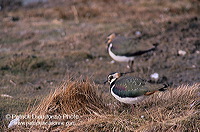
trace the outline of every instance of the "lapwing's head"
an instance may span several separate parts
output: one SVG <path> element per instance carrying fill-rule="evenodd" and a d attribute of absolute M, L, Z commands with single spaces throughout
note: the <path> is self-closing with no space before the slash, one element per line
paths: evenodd
<path fill-rule="evenodd" d="M 116 73 L 112 73 L 108 75 L 107 80 L 106 82 L 110 83 L 110 84 L 115 81 L 123 75 L 122 73 L 114 72 Z"/>
<path fill-rule="evenodd" d="M 108 84 L 109 82 L 110 84 L 115 81 L 122 76 L 122 74 L 118 72 L 113 73 L 109 74 L 107 80 L 108 78 L 107 82 L 108 80 Z"/>
<path fill-rule="evenodd" d="M 111 73 L 108 75 L 107 79 L 104 83 L 104 84 L 108 82 L 110 84 L 114 82 L 119 78 L 124 75 L 130 73 L 134 72 L 132 70 L 131 72 L 121 73 L 117 72 Z"/>
<path fill-rule="evenodd" d="M 114 33 L 110 34 L 107 38 L 106 43 L 109 44 L 110 44 L 115 37 L 116 37 L 116 33 Z"/>

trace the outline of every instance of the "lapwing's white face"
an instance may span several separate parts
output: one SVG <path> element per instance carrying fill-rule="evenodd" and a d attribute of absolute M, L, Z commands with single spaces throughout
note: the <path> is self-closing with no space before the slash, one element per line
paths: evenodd
<path fill-rule="evenodd" d="M 110 84 L 120 77 L 121 76 L 120 73 L 114 73 L 109 75 L 108 76 L 108 81 Z"/>

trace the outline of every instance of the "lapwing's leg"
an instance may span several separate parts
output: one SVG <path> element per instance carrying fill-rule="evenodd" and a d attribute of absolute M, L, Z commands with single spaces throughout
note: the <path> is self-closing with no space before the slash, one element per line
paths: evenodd
<path fill-rule="evenodd" d="M 130 64 L 129 65 L 131 73 L 133 70 L 134 72 L 133 67 L 134 61 L 129 61 Z"/>
<path fill-rule="evenodd" d="M 134 114 L 135 104 L 132 104 L 132 109 L 131 113 Z"/>

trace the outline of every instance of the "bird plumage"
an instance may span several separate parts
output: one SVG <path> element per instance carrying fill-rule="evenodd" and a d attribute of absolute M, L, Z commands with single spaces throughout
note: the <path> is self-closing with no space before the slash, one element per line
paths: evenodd
<path fill-rule="evenodd" d="M 157 46 L 157 44 L 147 44 L 136 42 L 135 42 L 134 38 L 129 38 L 122 36 L 118 36 L 114 33 L 112 33 L 112 34 L 108 36 L 107 45 L 108 43 L 108 52 L 111 58 L 115 60 L 115 61 L 122 62 L 128 62 L 129 67 L 131 70 L 132 71 L 133 62 L 136 56 L 139 56 L 145 53 L 155 50 Z"/>
<path fill-rule="evenodd" d="M 113 92 L 123 98 L 124 97 L 136 97 L 144 95 L 148 95 L 148 93 L 152 93 L 153 92 L 158 91 L 164 87 L 162 84 L 151 84 L 144 80 L 140 78 L 130 77 L 126 77 L 122 78 L 118 78 L 120 79 L 116 80 L 115 85 L 113 88 Z"/>
<path fill-rule="evenodd" d="M 150 51 L 151 51 L 155 49 L 155 46 L 141 43 L 136 43 L 134 39 L 135 38 L 127 38 L 123 36 L 118 36 L 120 37 L 116 37 L 109 43 L 113 45 L 112 46 L 111 51 L 115 54 L 119 56 L 125 56 L 129 57 L 134 56 L 138 56 Z"/>
<path fill-rule="evenodd" d="M 134 38 L 121 36 L 117 36 L 115 33 L 111 33 L 113 34 L 109 35 L 107 43 L 109 48 L 111 43 L 112 44 L 111 49 L 112 52 L 116 55 L 121 56 L 125 56 L 129 57 L 134 56 L 138 56 L 150 51 L 154 50 L 156 47 L 156 46 L 151 44 L 139 43 L 134 40 Z"/>
<path fill-rule="evenodd" d="M 128 76 L 130 77 L 125 77 L 119 78 L 125 73 L 111 73 L 113 74 L 109 74 L 108 79 L 107 81 L 110 83 L 110 87 L 111 93 L 115 98 L 121 102 L 129 104 L 134 104 L 138 102 L 143 100 L 145 97 L 150 95 L 158 91 L 164 91 L 167 86 L 168 85 L 158 84 L 152 84 L 140 78 L 134 77 Z"/>

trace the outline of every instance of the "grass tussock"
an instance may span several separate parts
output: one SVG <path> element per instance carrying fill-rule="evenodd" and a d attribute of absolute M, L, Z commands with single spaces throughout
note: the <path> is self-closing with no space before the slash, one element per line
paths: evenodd
<path fill-rule="evenodd" d="M 124 107 L 122 112 L 119 112 L 119 109 L 111 110 L 110 106 L 104 104 L 103 99 L 97 95 L 97 86 L 94 85 L 87 81 L 85 82 L 67 81 L 47 97 L 34 109 L 30 113 L 38 115 L 54 115 L 71 114 L 75 114 L 79 115 L 79 118 L 75 119 L 75 124 L 67 126 L 62 125 L 38 126 L 32 126 L 28 129 L 34 130 L 47 131 L 53 130 L 58 131 L 126 131 L 198 131 L 200 122 L 199 115 L 200 115 L 199 110 L 200 107 L 199 102 L 200 98 L 199 94 L 200 90 L 200 84 L 195 84 L 191 86 L 187 85 L 180 86 L 177 88 L 171 88 L 165 92 L 156 93 L 137 105 L 133 114 L 132 115 L 128 109 Z M 19 131 L 26 130 L 26 127 L 18 126 L 14 128 Z"/>
<path fill-rule="evenodd" d="M 56 114 L 76 114 L 80 115 L 89 114 L 94 114 L 105 112 L 105 106 L 101 98 L 97 96 L 96 90 L 94 90 L 98 87 L 92 84 L 87 81 L 82 81 L 78 82 L 74 81 L 68 81 L 64 83 L 57 89 L 51 94 L 43 100 L 39 106 L 34 110 L 34 113 L 42 115 L 47 114 L 51 114 L 49 115 Z"/>

